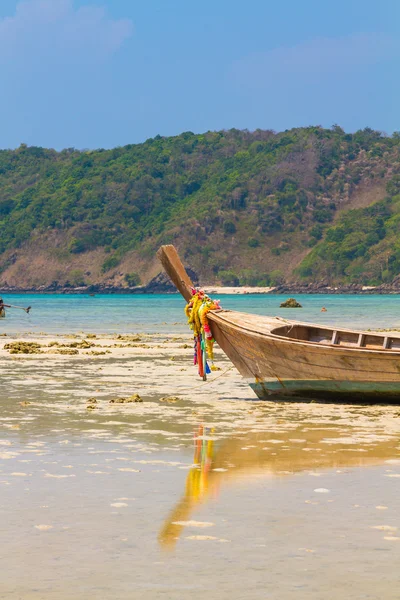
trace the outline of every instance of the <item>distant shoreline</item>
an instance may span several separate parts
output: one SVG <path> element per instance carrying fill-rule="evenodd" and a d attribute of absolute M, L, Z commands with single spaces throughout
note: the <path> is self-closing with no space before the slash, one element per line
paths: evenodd
<path fill-rule="evenodd" d="M 400 294 L 400 287 L 396 285 L 384 284 L 380 286 L 365 286 L 357 284 L 353 284 L 333 287 L 321 284 L 283 284 L 273 287 L 231 286 L 214 286 L 210 285 L 200 286 L 209 296 L 228 295 L 249 295 L 253 294 L 278 295 L 313 294 L 333 295 L 344 294 L 377 295 L 388 294 L 395 295 Z M 133 288 L 110 286 L 95 285 L 82 287 L 43 286 L 32 288 L 19 288 L 14 286 L 0 287 L 0 295 L 15 294 L 49 294 L 72 295 L 121 294 L 139 295 L 146 294 L 178 294 L 174 287 L 167 285 L 159 286 L 140 286 Z"/>
<path fill-rule="evenodd" d="M 230 294 L 270 294 L 276 289 L 273 287 L 262 287 L 240 286 L 204 286 L 204 290 L 207 294 L 211 295 Z"/>

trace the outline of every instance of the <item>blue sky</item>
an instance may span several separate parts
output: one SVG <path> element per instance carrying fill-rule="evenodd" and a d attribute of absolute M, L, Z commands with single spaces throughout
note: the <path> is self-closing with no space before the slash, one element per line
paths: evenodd
<path fill-rule="evenodd" d="M 328 126 L 337 123 L 349 131 L 369 126 L 389 133 L 400 130 L 400 0 L 200 0 L 1 0 L 0 5 L 0 105 L 1 125 L 0 148 L 17 147 L 21 142 L 49 147 L 105 148 L 143 141 L 158 134 L 173 135 L 186 131 L 199 132 L 233 127 L 253 129 L 260 128 L 280 130 L 313 124 Z"/>

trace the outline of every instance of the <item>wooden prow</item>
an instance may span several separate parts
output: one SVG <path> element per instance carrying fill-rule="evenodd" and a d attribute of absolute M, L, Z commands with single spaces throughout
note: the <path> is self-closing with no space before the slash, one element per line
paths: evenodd
<path fill-rule="evenodd" d="M 181 261 L 176 249 L 173 245 L 162 245 L 158 251 L 157 255 L 164 269 L 179 292 L 180 292 L 187 302 L 192 298 L 191 288 L 193 287 L 193 283 L 187 273 L 184 266 Z"/>

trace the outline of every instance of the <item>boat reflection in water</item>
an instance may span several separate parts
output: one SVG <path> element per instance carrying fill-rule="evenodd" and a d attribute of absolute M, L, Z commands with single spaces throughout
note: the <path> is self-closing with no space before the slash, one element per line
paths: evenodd
<path fill-rule="evenodd" d="M 234 483 L 249 483 L 262 477 L 287 477 L 297 472 L 342 467 L 355 467 L 379 465 L 388 459 L 398 457 L 399 436 L 392 433 L 388 435 L 380 435 L 356 428 L 352 431 L 326 426 L 301 425 L 285 431 L 261 432 L 249 432 L 234 438 L 215 441 L 215 429 L 200 426 L 194 437 L 194 463 L 187 476 L 184 495 L 167 518 L 159 534 L 159 542 L 163 547 L 172 549 L 175 545 L 196 508 L 209 499 L 217 497 L 221 486 Z"/>

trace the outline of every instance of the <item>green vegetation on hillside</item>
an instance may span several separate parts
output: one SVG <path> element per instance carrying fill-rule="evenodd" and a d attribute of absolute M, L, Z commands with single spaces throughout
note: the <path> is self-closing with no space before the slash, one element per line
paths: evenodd
<path fill-rule="evenodd" d="M 383 201 L 377 202 L 366 208 L 357 210 L 350 210 L 343 214 L 334 226 L 327 229 L 324 241 L 313 250 L 302 263 L 298 270 L 301 277 L 311 279 L 322 278 L 328 281 L 337 281 L 353 283 L 363 282 L 370 285 L 375 285 L 391 282 L 400 275 L 400 178 L 397 174 L 388 184 L 387 189 L 388 195 Z"/>
<path fill-rule="evenodd" d="M 58 234 L 56 248 L 48 248 L 53 260 L 60 260 L 61 280 L 63 263 L 74 265 L 74 258 L 100 248 L 104 254 L 97 278 L 110 278 L 117 272 L 126 255 L 132 256 L 132 265 L 123 279 L 128 286 L 146 278 L 146 271 L 137 273 L 136 262 L 145 265 L 151 262 L 160 243 L 175 243 L 183 253 L 186 261 L 199 273 L 203 280 L 265 285 L 295 278 L 378 282 L 392 280 L 400 271 L 400 243 L 397 239 L 397 225 L 400 218 L 400 135 L 386 137 L 370 128 L 348 135 L 338 125 L 329 130 L 318 127 L 295 129 L 281 133 L 258 130 L 254 132 L 234 130 L 197 135 L 188 132 L 176 137 L 165 138 L 158 136 L 143 143 L 110 150 L 82 151 L 67 149 L 61 152 L 22 145 L 16 151 L 0 150 L 0 271 L 4 272 L 24 254 L 32 241 L 40 236 L 44 239 L 52 232 Z M 353 197 L 361 187 L 387 186 L 387 198 L 369 206 L 349 211 Z M 91 280 L 80 268 L 67 266 L 75 283 Z"/>

